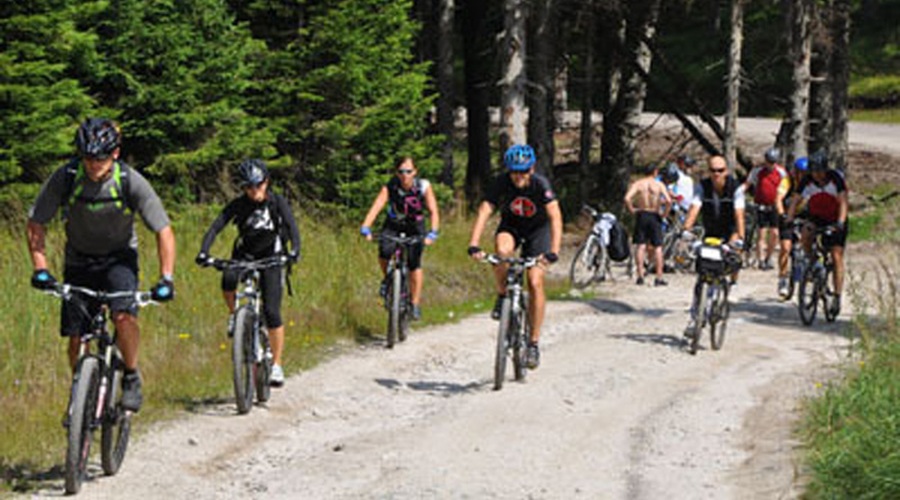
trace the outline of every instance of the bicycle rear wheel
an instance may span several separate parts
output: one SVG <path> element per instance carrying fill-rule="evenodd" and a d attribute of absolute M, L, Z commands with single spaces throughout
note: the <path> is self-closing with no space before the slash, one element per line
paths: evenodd
<path fill-rule="evenodd" d="M 802 323 L 805 325 L 811 325 L 815 318 L 818 304 L 818 295 L 816 270 L 814 265 L 810 265 L 805 269 L 799 285 L 798 294 L 798 308 Z"/>
<path fill-rule="evenodd" d="M 252 406 L 254 385 L 254 360 L 252 354 L 252 331 L 255 320 L 255 313 L 245 306 L 236 311 L 235 323 L 232 341 L 233 380 L 237 409 L 239 414 L 245 414 L 249 412 Z"/>
<path fill-rule="evenodd" d="M 719 350 L 723 346 L 727 325 L 727 321 L 730 311 L 730 305 L 728 301 L 729 289 L 727 282 L 721 284 L 716 286 L 711 306 L 710 339 L 711 346 L 713 350 Z"/>
<path fill-rule="evenodd" d="M 256 397 L 258 402 L 263 403 L 269 400 L 271 392 L 270 379 L 273 361 L 269 355 L 270 349 L 268 335 L 261 327 L 259 338 L 260 347 L 262 354 L 261 358 L 255 362 L 255 381 Z"/>
<path fill-rule="evenodd" d="M 73 381 L 73 387 L 70 405 L 67 438 L 68 442 L 65 465 L 65 490 L 68 495 L 78 493 L 86 474 L 86 469 L 91 447 L 93 422 L 97 401 L 100 380 L 99 361 L 93 357 L 85 357 L 81 361 Z"/>
<path fill-rule="evenodd" d="M 580 289 L 587 287 L 604 268 L 598 266 L 597 258 L 597 252 L 601 250 L 600 246 L 595 243 L 595 236 L 590 235 L 586 241 L 579 247 L 571 263 L 569 273 L 570 283 L 573 288 Z"/>
<path fill-rule="evenodd" d="M 390 273 L 389 281 L 390 287 L 388 294 L 389 299 L 388 316 L 387 347 L 391 349 L 398 340 L 401 323 L 401 273 L 396 269 L 392 269 Z"/>
<path fill-rule="evenodd" d="M 511 310 L 511 301 L 509 297 L 505 297 L 502 302 L 500 319 L 499 323 L 496 346 L 494 370 L 494 390 L 498 390 L 502 389 L 505 376 L 506 365 L 509 334 L 513 321 Z"/>
<path fill-rule="evenodd" d="M 407 339 L 409 331 L 409 326 L 411 318 L 413 305 L 412 306 L 411 295 L 409 288 L 408 273 L 403 274 L 404 279 L 401 280 L 401 303 L 400 318 L 398 334 L 399 341 L 403 342 Z"/>
<path fill-rule="evenodd" d="M 131 414 L 121 406 L 121 385 L 124 374 L 124 365 L 117 351 L 112 360 L 112 366 L 110 370 L 110 384 L 107 392 L 105 408 L 102 425 L 101 440 L 101 464 L 105 475 L 113 475 L 117 473 L 124 459 L 129 441 L 131 421 Z"/>
<path fill-rule="evenodd" d="M 822 303 L 826 320 L 828 322 L 834 322 L 839 314 L 839 311 L 836 306 L 837 297 L 834 291 L 833 280 L 834 270 L 830 267 L 826 267 L 825 284 L 822 288 L 826 291 L 825 292 L 822 297 Z"/>

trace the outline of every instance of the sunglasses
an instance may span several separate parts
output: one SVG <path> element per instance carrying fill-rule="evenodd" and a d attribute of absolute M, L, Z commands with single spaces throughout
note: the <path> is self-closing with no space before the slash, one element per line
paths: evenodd
<path fill-rule="evenodd" d="M 723 173 L 727 171 L 727 168 L 716 169 L 712 169 L 712 168 L 708 170 L 712 173 Z"/>
<path fill-rule="evenodd" d="M 408 175 L 413 173 L 415 171 L 412 169 L 397 169 L 397 173 L 403 175 Z"/>

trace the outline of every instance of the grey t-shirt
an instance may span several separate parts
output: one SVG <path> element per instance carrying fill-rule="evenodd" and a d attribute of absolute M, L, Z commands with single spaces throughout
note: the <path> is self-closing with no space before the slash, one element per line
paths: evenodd
<path fill-rule="evenodd" d="M 63 207 L 66 237 L 66 260 L 70 263 L 82 256 L 93 257 L 106 255 L 129 248 L 137 249 L 137 237 L 134 227 L 134 212 L 138 213 L 151 231 L 158 232 L 168 226 L 170 222 L 161 201 L 147 180 L 135 169 L 126 167 L 120 162 L 121 173 L 128 176 L 128 180 L 117 183 L 112 170 L 105 180 L 93 182 L 85 174 L 78 175 L 68 200 L 62 199 L 66 194 L 66 167 L 58 168 L 45 183 L 29 213 L 29 220 L 44 226 L 52 220 L 59 208 Z M 124 193 L 124 197 L 114 195 L 121 185 L 127 185 L 128 193 Z"/>

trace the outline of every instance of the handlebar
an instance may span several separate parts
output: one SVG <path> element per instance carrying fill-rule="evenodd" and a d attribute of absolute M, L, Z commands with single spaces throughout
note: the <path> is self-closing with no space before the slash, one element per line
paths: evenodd
<path fill-rule="evenodd" d="M 591 205 L 584 204 L 582 207 L 582 211 L 584 211 L 588 213 L 592 218 L 592 219 L 597 220 L 600 216 L 601 215 L 599 211 L 590 206 Z"/>
<path fill-rule="evenodd" d="M 231 270 L 262 270 L 274 267 L 279 267 L 288 263 L 290 259 L 284 255 L 277 255 L 255 260 L 245 260 L 225 259 L 211 258 L 210 265 L 220 271 Z"/>
<path fill-rule="evenodd" d="M 390 234 L 384 233 L 379 234 L 373 234 L 373 241 L 384 239 L 400 244 L 414 244 L 424 240 L 426 238 L 421 235 L 406 235 L 401 233 L 398 237 Z"/>
<path fill-rule="evenodd" d="M 482 261 L 493 265 L 508 264 L 515 266 L 520 266 L 525 269 L 533 267 L 540 263 L 540 257 L 530 257 L 526 258 L 518 257 L 504 257 L 494 254 L 488 254 Z"/>
<path fill-rule="evenodd" d="M 62 283 L 57 283 L 52 289 L 44 290 L 44 293 L 58 297 L 64 300 L 70 300 L 76 294 L 78 294 L 90 297 L 102 303 L 107 304 L 113 300 L 119 298 L 133 298 L 139 307 L 143 307 L 150 304 L 157 304 L 159 302 L 152 300 L 150 291 L 128 291 L 108 292 L 100 290 L 96 290 L 80 286 Z"/>

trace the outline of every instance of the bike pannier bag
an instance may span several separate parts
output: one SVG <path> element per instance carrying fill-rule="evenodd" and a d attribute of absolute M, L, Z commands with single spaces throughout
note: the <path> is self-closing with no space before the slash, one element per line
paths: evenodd
<path fill-rule="evenodd" d="M 607 247 L 607 252 L 611 260 L 618 262 L 626 261 L 630 255 L 630 248 L 628 234 L 621 222 L 616 221 L 611 227 L 609 233 L 609 244 Z"/>

